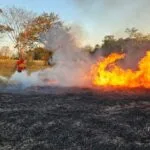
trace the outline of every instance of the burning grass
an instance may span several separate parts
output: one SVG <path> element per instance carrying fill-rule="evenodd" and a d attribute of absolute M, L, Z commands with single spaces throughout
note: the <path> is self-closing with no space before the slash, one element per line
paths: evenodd
<path fill-rule="evenodd" d="M 123 69 L 118 65 L 115 63 L 116 61 L 124 58 L 126 56 L 123 54 L 118 54 L 114 53 L 105 58 L 92 67 L 91 73 L 92 75 L 92 83 L 97 86 L 108 86 L 121 87 L 134 88 L 139 87 L 150 88 L 150 62 L 149 64 L 150 58 L 150 52 L 147 52 L 145 56 L 145 57 L 142 58 L 138 64 L 138 70 L 134 71 L 130 69 Z"/>

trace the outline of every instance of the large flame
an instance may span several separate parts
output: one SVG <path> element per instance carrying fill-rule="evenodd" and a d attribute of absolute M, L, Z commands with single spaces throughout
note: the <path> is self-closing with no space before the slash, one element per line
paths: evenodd
<path fill-rule="evenodd" d="M 125 56 L 125 54 L 120 54 L 114 53 L 110 55 L 106 58 L 94 65 L 91 70 L 92 78 L 92 84 L 96 85 L 97 86 L 110 86 L 123 87 L 127 87 L 134 88 L 139 87 L 150 88 L 150 53 L 148 50 L 146 54 L 140 61 L 138 65 L 138 70 L 134 71 L 130 69 L 124 70 L 126 69 L 123 69 L 116 64 L 115 63 L 116 61 L 124 58 Z"/>

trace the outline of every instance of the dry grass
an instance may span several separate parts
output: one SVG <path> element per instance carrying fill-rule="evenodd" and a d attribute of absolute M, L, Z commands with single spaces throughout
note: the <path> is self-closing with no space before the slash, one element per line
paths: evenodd
<path fill-rule="evenodd" d="M 3 76 L 9 77 L 14 73 L 15 69 L 16 60 L 6 59 L 0 59 L 0 75 Z"/>
<path fill-rule="evenodd" d="M 0 59 L 0 76 L 10 77 L 15 71 L 15 67 L 16 63 L 17 60 L 7 59 Z M 44 68 L 50 67 L 45 63 L 47 62 L 43 61 L 39 60 L 40 61 L 36 61 L 28 62 L 27 65 L 27 69 L 29 72 L 30 73 L 35 72 L 33 71 L 37 71 L 41 69 L 46 69 Z"/>

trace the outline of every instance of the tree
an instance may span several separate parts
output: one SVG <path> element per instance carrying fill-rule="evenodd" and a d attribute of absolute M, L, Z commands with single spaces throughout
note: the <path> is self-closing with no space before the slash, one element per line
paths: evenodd
<path fill-rule="evenodd" d="M 93 47 L 90 45 L 85 45 L 87 46 L 83 47 L 83 50 L 86 52 L 92 52 L 93 51 Z"/>
<path fill-rule="evenodd" d="M 8 25 L 4 25 L 0 24 L 0 33 L 3 33 L 12 31 L 12 30 Z M 3 12 L 1 8 L 0 10 L 0 14 L 4 13 Z"/>
<path fill-rule="evenodd" d="M 1 33 L 10 32 L 14 30 L 12 29 L 8 26 L 0 25 L 0 31 Z"/>
<path fill-rule="evenodd" d="M 127 33 L 130 39 L 131 38 L 135 38 L 138 31 L 139 30 L 134 27 L 131 28 L 126 28 L 125 33 Z"/>
<path fill-rule="evenodd" d="M 148 34 L 144 34 L 138 31 L 138 29 L 137 29 L 133 27 L 133 28 L 130 29 L 128 28 L 124 31 L 129 34 L 129 38 L 136 47 L 137 47 L 144 43 L 149 42 L 150 38 L 150 35 Z"/>
<path fill-rule="evenodd" d="M 94 50 L 95 51 L 99 50 L 101 47 L 99 44 L 96 44 Z"/>
<path fill-rule="evenodd" d="M 49 62 L 47 61 L 51 58 L 52 60 L 52 54 L 54 53 L 42 47 L 36 47 L 35 49 L 31 50 L 30 49 L 27 53 L 27 56 L 29 61 L 32 60 L 43 60 L 47 63 Z"/>
<path fill-rule="evenodd" d="M 27 25 L 24 31 L 20 33 L 17 39 L 17 43 L 21 43 L 21 44 L 23 47 L 28 46 L 29 49 L 33 49 L 39 45 L 39 43 L 43 43 L 42 42 L 40 39 L 40 35 L 46 33 L 47 33 L 48 30 L 54 25 L 58 23 L 61 23 L 59 19 L 58 15 L 56 15 L 53 13 L 47 14 L 49 13 L 43 13 L 42 15 L 38 16 Z"/>
<path fill-rule="evenodd" d="M 7 8 L 0 12 L 1 17 L 0 22 L 1 25 L 2 23 L 2 30 L 3 32 L 4 28 L 3 26 L 7 27 L 6 29 L 10 31 L 8 32 L 7 33 L 7 34 L 11 41 L 14 43 L 15 47 L 16 48 L 20 51 L 17 51 L 22 55 L 23 52 L 24 54 L 24 50 L 30 50 L 35 48 L 41 44 L 42 42 L 40 38 L 42 33 L 42 35 L 43 35 L 47 33 L 47 32 L 53 25 L 62 23 L 59 19 L 58 15 L 56 15 L 53 13 L 47 14 L 49 13 L 44 13 L 38 16 L 34 14 L 34 13 L 21 8 L 11 7 L 13 8 Z"/>
<path fill-rule="evenodd" d="M 9 47 L 7 46 L 3 46 L 2 48 L 1 46 L 0 52 L 0 56 L 3 56 L 7 58 L 11 56 L 12 54 L 12 53 Z"/>
<path fill-rule="evenodd" d="M 6 32 L 6 34 L 13 43 L 18 50 L 22 49 L 21 48 L 20 42 L 19 44 L 18 41 L 19 43 L 18 38 L 19 34 L 23 32 L 31 21 L 35 18 L 35 14 L 30 11 L 25 10 L 25 9 L 13 7 L 9 8 L 6 8 L 0 11 L 0 17 L 1 15 L 0 22 L 1 26 L 0 27 L 0 31 L 5 32 L 3 31 L 8 31 L 10 32 Z"/>
<path fill-rule="evenodd" d="M 116 38 L 112 35 L 108 35 L 104 37 L 103 43 L 101 49 L 102 47 L 102 52 L 104 56 L 106 56 L 113 52 L 118 52 L 119 53 L 125 51 L 123 50 L 124 40 L 122 39 L 114 39 Z"/>
<path fill-rule="evenodd" d="M 48 59 L 52 56 L 52 52 L 44 48 L 40 47 L 36 48 L 34 50 L 34 59 L 37 60 L 43 60 L 48 61 Z"/>
<path fill-rule="evenodd" d="M 102 48 L 106 49 L 110 49 L 114 47 L 116 41 L 113 35 L 108 35 L 106 36 L 105 36 L 103 41 Z"/>
<path fill-rule="evenodd" d="M 93 54 L 100 50 L 101 50 L 101 46 L 98 44 L 97 43 L 93 49 L 92 48 L 91 54 Z"/>

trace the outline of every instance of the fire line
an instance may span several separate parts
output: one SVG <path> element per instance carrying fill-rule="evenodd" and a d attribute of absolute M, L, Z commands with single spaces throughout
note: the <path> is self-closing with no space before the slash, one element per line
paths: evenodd
<path fill-rule="evenodd" d="M 96 86 L 109 86 L 124 87 L 135 88 L 139 87 L 150 88 L 150 52 L 148 51 L 144 57 L 139 61 L 138 66 L 138 70 L 134 71 L 130 69 L 125 70 L 119 66 L 115 63 L 116 61 L 124 58 L 125 56 L 125 54 L 121 54 L 113 53 L 107 57 L 102 60 L 103 61 L 99 61 L 94 65 L 92 66 L 91 71 L 92 84 Z M 108 68 L 110 69 L 107 69 Z"/>

